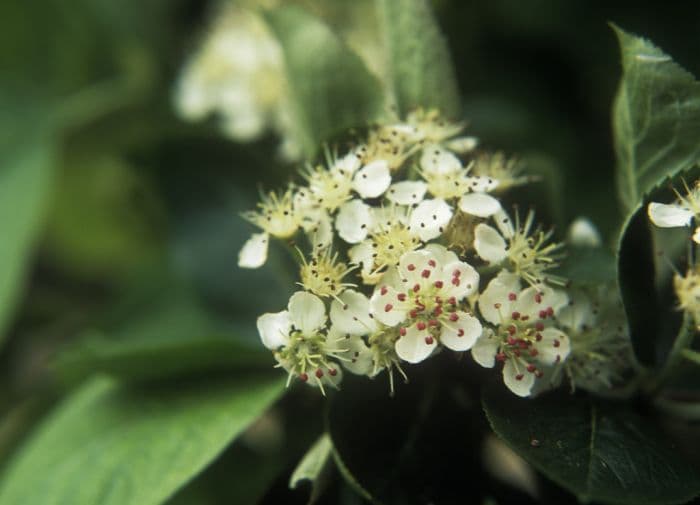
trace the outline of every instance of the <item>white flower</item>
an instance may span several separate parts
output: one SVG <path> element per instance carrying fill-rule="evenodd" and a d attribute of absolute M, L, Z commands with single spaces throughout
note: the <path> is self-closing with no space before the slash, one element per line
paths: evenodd
<path fill-rule="evenodd" d="M 243 213 L 243 217 L 258 227 L 262 229 L 264 233 L 254 234 L 244 245 L 239 254 L 238 265 L 243 268 L 257 268 L 263 265 L 267 259 L 269 240 L 270 236 L 283 239 L 288 238 L 295 234 L 301 225 L 303 217 L 295 208 L 295 195 L 290 187 L 283 193 L 279 194 L 271 192 L 263 196 L 262 201 L 258 203 L 259 210 Z"/>
<path fill-rule="evenodd" d="M 519 396 L 529 396 L 537 378 L 543 377 L 543 367 L 552 366 L 565 360 L 569 353 L 570 345 L 568 336 L 562 331 L 552 325 L 556 315 L 568 302 L 567 294 L 545 286 L 521 289 L 519 277 L 509 272 L 503 271 L 491 281 L 478 300 L 479 309 L 484 319 L 495 327 L 484 331 L 472 351 L 473 358 L 484 367 L 493 367 L 496 361 L 504 363 L 503 374 L 504 382 L 509 389 Z"/>
<path fill-rule="evenodd" d="M 690 226 L 693 218 L 697 219 L 700 214 L 700 181 L 696 181 L 692 188 L 684 184 L 685 188 L 685 194 L 684 196 L 676 192 L 677 196 L 677 201 L 671 204 L 667 204 L 652 202 L 648 205 L 648 214 L 651 220 L 656 226 L 663 227 L 681 227 Z M 693 234 L 693 239 L 696 243 L 700 243 L 700 226 L 697 226 Z"/>
<path fill-rule="evenodd" d="M 571 338 L 571 352 L 563 367 L 571 383 L 572 389 L 579 388 L 598 393 L 604 392 L 623 382 L 625 375 L 635 366 L 634 358 L 623 308 L 616 292 L 605 287 L 599 289 L 586 291 L 580 290 L 571 291 L 571 302 L 559 311 L 557 318 L 559 324 Z"/>
<path fill-rule="evenodd" d="M 376 160 L 362 167 L 355 175 L 353 179 L 353 189 L 363 198 L 375 198 L 381 196 L 389 187 L 391 183 L 391 177 L 388 165 L 385 160 Z"/>
<path fill-rule="evenodd" d="M 502 208 L 499 200 L 485 193 L 470 193 L 464 195 L 460 198 L 459 205 L 460 210 L 468 214 L 484 218 L 492 216 L 498 213 Z"/>
<path fill-rule="evenodd" d="M 356 244 L 364 240 L 367 236 L 373 223 L 373 213 L 371 207 L 358 199 L 353 199 L 341 206 L 336 217 L 335 225 L 339 236 L 348 243 L 352 244 Z"/>
<path fill-rule="evenodd" d="M 350 283 L 344 282 L 344 278 L 356 267 L 349 267 L 343 262 L 338 260 L 338 253 L 332 253 L 330 247 L 323 249 L 317 249 L 308 262 L 302 255 L 302 264 L 300 270 L 300 285 L 307 291 L 321 297 L 336 297 L 348 287 L 353 287 L 356 285 Z"/>
<path fill-rule="evenodd" d="M 478 256 L 489 263 L 495 265 L 503 264 L 504 267 L 519 275 L 522 279 L 532 285 L 540 284 L 546 280 L 557 281 L 557 277 L 548 274 L 548 271 L 558 266 L 559 252 L 562 244 L 549 242 L 552 232 L 545 232 L 538 228 L 533 229 L 534 213 L 528 213 L 525 223 L 521 225 L 516 213 L 516 224 L 514 229 L 510 220 L 504 212 L 500 212 L 494 216 L 501 232 L 483 222 L 476 226 L 474 237 L 474 248 Z"/>
<path fill-rule="evenodd" d="M 434 351 L 439 343 L 453 350 L 462 351 L 469 349 L 482 331 L 481 324 L 474 316 L 460 308 L 460 302 L 478 289 L 479 275 L 471 266 L 458 260 L 457 255 L 438 245 L 432 244 L 423 249 L 406 253 L 402 256 L 398 266 L 389 270 L 375 290 L 370 301 L 370 309 L 375 319 L 387 326 L 400 328 L 400 337 L 396 343 L 396 352 L 401 359 L 413 363 L 421 362 Z"/>
<path fill-rule="evenodd" d="M 287 310 L 277 313 L 265 313 L 257 319 L 257 327 L 263 344 L 274 353 L 275 359 L 289 374 L 289 379 L 296 377 L 305 382 L 309 381 L 323 390 L 323 384 L 337 386 L 341 376 L 337 361 L 346 350 L 338 345 L 338 340 L 327 335 L 325 328 L 327 321 L 325 306 L 317 296 L 306 292 L 297 292 L 290 298 Z"/>

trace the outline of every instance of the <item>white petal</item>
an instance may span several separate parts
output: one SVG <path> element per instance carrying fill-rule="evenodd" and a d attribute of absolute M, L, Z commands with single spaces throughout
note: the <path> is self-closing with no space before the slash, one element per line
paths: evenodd
<path fill-rule="evenodd" d="M 413 210 L 410 220 L 410 229 L 414 233 L 423 241 L 428 241 L 438 237 L 451 220 L 453 212 L 451 207 L 442 199 L 428 199 L 423 201 Z"/>
<path fill-rule="evenodd" d="M 591 221 L 583 217 L 579 217 L 570 225 L 567 236 L 567 241 L 572 245 L 578 247 L 599 247 L 602 243 L 601 237 L 598 231 Z"/>
<path fill-rule="evenodd" d="M 490 281 L 486 288 L 479 297 L 478 303 L 479 309 L 483 317 L 492 324 L 497 325 L 501 324 L 502 320 L 501 315 L 505 318 L 509 318 L 513 311 L 514 302 L 511 295 L 516 295 L 519 291 L 519 282 L 515 275 L 505 272 L 501 272 L 498 276 Z"/>
<path fill-rule="evenodd" d="M 335 300 L 331 303 L 330 314 L 330 318 L 333 325 L 341 334 L 350 335 L 366 335 L 374 333 L 377 329 L 377 323 L 370 316 L 369 300 L 365 295 L 352 290 L 346 290 Z"/>
<path fill-rule="evenodd" d="M 266 261 L 268 253 L 269 239 L 269 235 L 266 233 L 259 233 L 257 234 L 253 234 L 250 239 L 248 239 L 240 251 L 238 258 L 238 267 L 245 268 L 253 269 L 258 268 L 263 265 Z"/>
<path fill-rule="evenodd" d="M 460 154 L 465 154 L 475 149 L 478 144 L 478 140 L 476 137 L 468 136 L 464 136 L 455 138 L 446 142 L 445 145 L 449 150 L 456 152 Z"/>
<path fill-rule="evenodd" d="M 494 214 L 493 218 L 501 234 L 507 239 L 512 238 L 515 232 L 513 225 L 512 220 L 505 210 L 502 209 Z"/>
<path fill-rule="evenodd" d="M 430 334 L 427 328 L 421 331 L 417 329 L 416 325 L 407 328 L 406 334 L 400 337 L 394 346 L 397 354 L 401 359 L 410 363 L 418 363 L 426 359 L 434 350 L 437 346 L 437 342 Z"/>
<path fill-rule="evenodd" d="M 521 397 L 525 397 L 529 396 L 535 381 L 535 375 L 526 370 L 526 365 L 521 362 L 516 362 L 514 358 L 506 361 L 503 370 L 504 383 L 512 392 Z"/>
<path fill-rule="evenodd" d="M 362 198 L 375 198 L 383 194 L 387 189 L 391 183 L 391 177 L 388 164 L 385 160 L 378 160 L 370 163 L 358 171 L 355 175 L 353 181 L 353 187 Z"/>
<path fill-rule="evenodd" d="M 427 245 L 421 250 L 423 250 L 431 253 L 439 265 L 446 265 L 454 262 L 459 261 L 456 254 L 440 244 L 431 243 Z"/>
<path fill-rule="evenodd" d="M 540 332 L 542 339 L 535 343 L 538 353 L 536 359 L 543 364 L 550 365 L 561 362 L 566 359 L 570 351 L 570 340 L 566 334 L 555 328 L 546 328 Z"/>
<path fill-rule="evenodd" d="M 495 229 L 488 225 L 482 223 L 476 226 L 475 232 L 474 247 L 479 257 L 488 262 L 494 264 L 499 264 L 507 257 L 506 243 L 503 237 Z"/>
<path fill-rule="evenodd" d="M 694 214 L 691 210 L 676 204 L 664 204 L 652 202 L 648 206 L 648 214 L 651 220 L 656 226 L 663 227 L 677 227 L 688 226 Z"/>
<path fill-rule="evenodd" d="M 427 282 L 423 276 L 424 271 L 430 271 L 430 276 L 434 280 L 436 268 L 438 264 L 435 255 L 425 249 L 422 249 L 414 251 L 410 251 L 404 254 L 399 260 L 398 273 L 400 278 L 406 280 L 406 285 L 410 287 L 417 283 L 422 285 L 423 283 Z"/>
<path fill-rule="evenodd" d="M 499 347 L 499 339 L 496 338 L 492 330 L 486 329 L 481 336 L 475 343 L 471 349 L 471 355 L 476 362 L 483 367 L 488 368 L 492 368 L 495 363 L 495 355 L 497 354 Z"/>
<path fill-rule="evenodd" d="M 456 311 L 458 320 L 443 324 L 442 330 L 440 334 L 440 341 L 446 347 L 454 351 L 465 351 L 471 348 L 482 333 L 482 326 L 478 319 L 467 313 L 462 311 Z"/>
<path fill-rule="evenodd" d="M 553 289 L 547 286 L 539 286 L 537 287 L 529 287 L 518 293 L 516 302 L 513 307 L 513 310 L 527 316 L 532 320 L 538 319 L 541 311 L 551 308 L 555 315 L 568 303 L 568 296 L 562 291 Z"/>
<path fill-rule="evenodd" d="M 421 169 L 428 174 L 433 175 L 441 175 L 450 174 L 462 169 L 462 165 L 459 159 L 452 153 L 444 149 L 438 145 L 429 145 L 424 147 L 420 162 Z"/>
<path fill-rule="evenodd" d="M 441 277 L 443 278 L 445 286 L 444 288 L 445 296 L 449 297 L 454 296 L 458 301 L 476 292 L 479 286 L 479 274 L 472 266 L 464 262 L 459 261 L 455 261 L 444 266 Z"/>
<path fill-rule="evenodd" d="M 308 228 L 307 235 L 312 246 L 312 248 L 319 249 L 325 249 L 331 245 L 333 237 L 333 233 L 331 220 L 327 213 L 322 212 L 318 221 L 314 226 Z"/>
<path fill-rule="evenodd" d="M 321 378 L 318 378 L 313 372 L 309 373 L 309 377 L 307 384 L 314 387 L 319 387 L 319 383 L 324 386 L 330 386 L 337 389 L 342 380 L 343 376 L 342 368 L 338 364 L 333 363 L 334 367 L 335 375 L 329 374 L 330 370 L 326 369 L 322 369 L 323 374 Z"/>
<path fill-rule="evenodd" d="M 348 243 L 355 244 L 364 240 L 367 236 L 372 223 L 372 215 L 370 207 L 357 198 L 343 204 L 339 209 L 335 224 L 337 230 L 340 237 Z"/>
<path fill-rule="evenodd" d="M 354 336 L 343 341 L 339 344 L 342 348 L 348 350 L 342 355 L 348 359 L 342 361 L 344 367 L 352 373 L 359 375 L 369 375 L 373 369 L 373 354 L 360 336 Z"/>
<path fill-rule="evenodd" d="M 572 302 L 561 309 L 557 315 L 557 321 L 563 326 L 578 333 L 587 327 L 591 327 L 596 323 L 596 319 L 590 298 L 581 291 L 571 292 L 571 298 Z"/>
<path fill-rule="evenodd" d="M 427 190 L 427 183 L 420 181 L 403 181 L 391 185 L 389 188 L 386 196 L 391 202 L 402 205 L 410 205 L 418 203 L 423 200 L 424 197 Z"/>
<path fill-rule="evenodd" d="M 370 310 L 376 320 L 388 326 L 395 326 L 406 320 L 407 312 L 405 303 L 398 301 L 398 292 L 392 286 L 387 286 L 382 282 L 376 288 L 370 300 Z"/>
<path fill-rule="evenodd" d="M 469 193 L 462 196 L 459 203 L 459 209 L 468 214 L 484 218 L 494 215 L 501 209 L 501 204 L 497 199 L 487 194 L 481 193 Z"/>
<path fill-rule="evenodd" d="M 361 165 L 360 159 L 354 150 L 343 157 L 337 160 L 336 161 L 331 169 L 333 171 L 338 171 L 341 175 L 348 176 L 354 174 L 358 170 Z"/>
<path fill-rule="evenodd" d="M 700 226 L 696 228 L 692 237 L 693 241 L 699 244 L 700 244 Z"/>
<path fill-rule="evenodd" d="M 325 324 L 326 320 L 325 306 L 320 298 L 310 293 L 301 291 L 293 294 L 289 302 L 288 309 L 292 323 L 301 331 L 303 335 L 313 335 Z"/>
<path fill-rule="evenodd" d="M 281 347 L 287 345 L 292 323 L 291 323 L 288 310 L 277 313 L 266 313 L 257 318 L 257 328 L 263 344 L 270 350 L 276 350 Z"/>
<path fill-rule="evenodd" d="M 348 256 L 351 263 L 363 266 L 362 267 L 362 271 L 367 273 L 371 270 L 373 263 L 373 253 L 372 241 L 366 240 L 352 247 L 348 251 Z"/>

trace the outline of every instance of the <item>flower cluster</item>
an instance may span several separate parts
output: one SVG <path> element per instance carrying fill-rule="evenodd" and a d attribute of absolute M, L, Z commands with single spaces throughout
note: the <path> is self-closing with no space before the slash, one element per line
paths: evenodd
<path fill-rule="evenodd" d="M 506 386 L 518 396 L 529 396 L 543 380 L 563 371 L 583 384 L 590 365 L 586 360 L 592 345 L 580 347 L 579 362 L 568 365 L 567 359 L 577 347 L 571 336 L 581 334 L 595 322 L 563 322 L 572 318 L 571 298 L 553 272 L 561 256 L 561 245 L 551 241 L 551 233 L 536 225 L 533 213 L 511 216 L 503 204 L 503 193 L 511 187 L 531 180 L 520 173 L 518 164 L 502 154 L 481 153 L 474 138 L 461 135 L 463 125 L 445 121 L 434 111 L 416 110 L 402 121 L 373 128 L 361 143 L 341 155 L 327 149 L 324 164 L 305 166 L 300 181 L 263 197 L 258 209 L 243 216 L 259 229 L 244 245 L 239 256 L 240 267 L 257 268 L 265 263 L 271 237 L 295 245 L 299 256 L 301 289 L 292 296 L 286 311 L 261 315 L 257 324 L 262 339 L 289 376 L 320 387 L 339 385 L 343 370 L 372 377 L 386 369 L 393 390 L 395 372 L 406 378 L 405 364 L 416 364 L 446 350 L 458 352 L 469 351 L 478 365 L 490 368 L 499 364 Z M 611 382 L 610 372 L 590 372 L 603 375 L 602 382 Z M 297 248 L 307 237 L 308 251 Z"/>

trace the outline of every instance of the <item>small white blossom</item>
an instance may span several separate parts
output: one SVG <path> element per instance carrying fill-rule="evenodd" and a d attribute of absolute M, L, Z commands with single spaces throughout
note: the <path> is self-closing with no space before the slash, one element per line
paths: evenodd
<path fill-rule="evenodd" d="M 657 226 L 667 228 L 690 226 L 692 221 L 700 216 L 700 181 L 696 181 L 691 189 L 685 184 L 685 196 L 677 192 L 677 202 L 670 204 L 651 202 L 648 206 L 648 214 L 652 222 Z M 697 226 L 693 234 L 693 241 L 700 244 L 700 226 Z"/>
<path fill-rule="evenodd" d="M 573 246 L 578 247 L 601 247 L 602 241 L 600 234 L 591 221 L 583 217 L 579 217 L 570 224 L 567 236 L 567 242 Z"/>
<path fill-rule="evenodd" d="M 568 299 L 565 293 L 545 286 L 521 289 L 519 277 L 509 272 L 503 271 L 490 282 L 478 300 L 479 310 L 486 321 L 494 328 L 484 331 L 472 352 L 474 359 L 483 366 L 492 367 L 496 361 L 504 363 L 503 374 L 504 382 L 509 389 L 519 396 L 529 396 L 537 378 L 543 377 L 543 367 L 552 366 L 561 362 L 567 358 L 570 348 L 569 337 L 553 324 L 556 314 L 567 304 Z"/>
<path fill-rule="evenodd" d="M 373 223 L 373 213 L 371 207 L 358 199 L 353 199 L 341 206 L 336 217 L 335 225 L 339 235 L 346 242 L 352 244 L 356 244 L 364 240 L 367 236 Z"/>
<path fill-rule="evenodd" d="M 280 366 L 287 370 L 290 380 L 294 377 L 323 389 L 324 385 L 337 386 L 341 377 L 338 362 L 346 349 L 338 345 L 338 340 L 327 335 L 326 328 L 327 318 L 324 304 L 317 296 L 306 292 L 297 292 L 290 298 L 287 310 L 277 313 L 265 313 L 257 319 L 257 327 L 263 344 L 272 351 Z"/>
<path fill-rule="evenodd" d="M 436 238 L 442 234 L 452 218 L 453 212 L 452 208 L 442 199 L 425 199 L 411 212 L 409 227 L 422 241 L 428 241 Z"/>
<path fill-rule="evenodd" d="M 421 362 L 434 351 L 439 343 L 453 350 L 462 351 L 469 349 L 483 330 L 477 318 L 460 308 L 461 301 L 478 289 L 479 275 L 469 264 L 458 260 L 455 254 L 438 245 L 430 245 L 423 249 L 404 254 L 396 268 L 387 273 L 375 290 L 370 301 L 370 308 L 374 317 L 384 325 L 392 327 L 400 326 L 400 337 L 396 343 L 396 352 L 401 359 L 413 363 Z"/>

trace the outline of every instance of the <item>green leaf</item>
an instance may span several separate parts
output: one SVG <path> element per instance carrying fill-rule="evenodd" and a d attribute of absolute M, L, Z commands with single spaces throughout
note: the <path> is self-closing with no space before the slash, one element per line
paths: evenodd
<path fill-rule="evenodd" d="M 307 480 L 314 483 L 321 473 L 324 467 L 328 461 L 332 451 L 332 443 L 328 434 L 324 433 L 316 441 L 304 456 L 295 469 L 290 479 L 289 486 L 292 489 L 296 488 L 302 481 Z"/>
<path fill-rule="evenodd" d="M 309 158 L 316 153 L 322 143 L 353 127 L 364 127 L 381 116 L 383 112 L 383 95 L 379 81 L 368 70 L 358 55 L 353 52 L 321 21 L 299 8 L 292 6 L 285 6 L 266 12 L 266 18 L 282 46 L 289 89 L 292 100 L 296 132 L 304 148 L 305 153 Z"/>
<path fill-rule="evenodd" d="M 427 0 L 377 0 L 380 23 L 384 38 L 390 90 L 400 113 L 404 114 L 409 111 L 418 107 L 439 109 L 446 117 L 461 117 L 460 99 L 453 66 L 447 45 L 433 14 Z"/>
<path fill-rule="evenodd" d="M 92 374 L 102 372 L 129 382 L 169 378 L 206 372 L 233 370 L 240 371 L 263 370 L 272 366 L 274 362 L 269 353 L 259 342 L 257 338 L 245 341 L 235 335 L 229 327 L 203 309 L 195 298 L 181 287 L 166 283 L 165 287 L 156 290 L 150 289 L 136 297 L 113 315 L 120 322 L 115 326 L 106 325 L 106 330 L 88 332 L 79 342 L 58 355 L 53 364 L 60 377 L 70 382 L 76 382 Z"/>
<path fill-rule="evenodd" d="M 43 220 L 47 197 L 50 193 L 53 168 L 54 146 L 42 130 L 23 139 L 17 134 L 0 144 L 0 228 L 2 235 L 0 242 L 0 343 L 3 338 L 13 312 L 22 293 L 32 250 Z"/>
<path fill-rule="evenodd" d="M 215 383 L 180 384 L 177 388 L 128 389 L 119 387 L 110 380 L 98 379 L 88 383 L 60 405 L 16 456 L 0 483 L 0 505 L 66 505 L 156 505 L 161 503 L 198 473 L 275 400 L 284 388 L 279 378 L 249 377 Z"/>
<path fill-rule="evenodd" d="M 621 201 L 626 211 L 630 211 L 638 205 L 646 192 L 666 177 L 671 176 L 700 160 L 700 85 L 693 76 L 677 64 L 667 55 L 647 40 L 630 34 L 617 27 L 613 26 L 618 37 L 622 55 L 623 75 L 613 107 L 613 125 L 617 165 L 617 183 Z"/>
<path fill-rule="evenodd" d="M 655 286 L 655 271 L 653 247 L 649 221 L 644 207 L 640 206 L 628 219 L 623 226 L 618 246 L 617 273 L 620 291 L 628 321 L 631 340 L 636 356 L 641 363 L 648 365 L 655 365 L 658 347 L 662 339 L 661 321 L 672 320 L 673 311 L 662 309 L 660 299 Z M 670 319 L 660 316 L 660 314 L 668 315 Z"/>
<path fill-rule="evenodd" d="M 492 428 L 513 450 L 551 479 L 576 495 L 583 502 L 594 501 L 604 503 L 639 505 L 653 505 L 683 503 L 700 493 L 700 476 L 681 454 L 681 449 L 665 436 L 663 431 L 649 420 L 617 405 L 553 395 L 536 399 L 522 399 L 488 389 L 483 398 L 483 406 Z"/>

